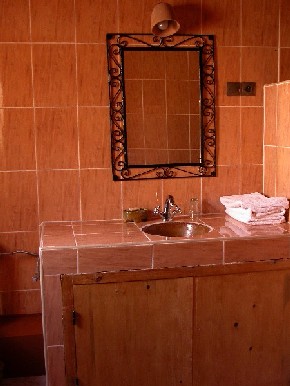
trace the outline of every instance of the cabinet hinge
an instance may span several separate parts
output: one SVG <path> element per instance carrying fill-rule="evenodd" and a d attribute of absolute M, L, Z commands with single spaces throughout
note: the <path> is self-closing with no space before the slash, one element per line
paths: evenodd
<path fill-rule="evenodd" d="M 75 310 L 73 310 L 72 313 L 72 324 L 75 325 L 76 325 L 77 319 L 77 314 Z"/>

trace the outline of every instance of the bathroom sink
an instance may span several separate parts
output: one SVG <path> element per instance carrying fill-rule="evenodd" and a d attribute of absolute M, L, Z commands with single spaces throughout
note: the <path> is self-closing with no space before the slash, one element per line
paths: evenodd
<path fill-rule="evenodd" d="M 169 237 L 186 237 L 188 238 L 193 236 L 198 235 L 204 234 L 210 232 L 212 228 L 203 223 L 193 222 L 186 222 L 177 221 L 173 222 L 169 222 L 155 223 L 143 227 L 141 230 L 148 234 Z"/>

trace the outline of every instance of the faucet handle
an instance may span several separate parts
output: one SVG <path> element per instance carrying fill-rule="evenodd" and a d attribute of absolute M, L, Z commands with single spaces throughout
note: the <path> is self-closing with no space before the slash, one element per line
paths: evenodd
<path fill-rule="evenodd" d="M 177 205 L 175 204 L 171 205 L 175 207 L 174 208 L 172 212 L 173 216 L 174 215 L 179 213 L 180 215 L 182 212 L 181 208 Z"/>
<path fill-rule="evenodd" d="M 153 210 L 153 214 L 160 214 L 160 205 L 156 206 Z"/>

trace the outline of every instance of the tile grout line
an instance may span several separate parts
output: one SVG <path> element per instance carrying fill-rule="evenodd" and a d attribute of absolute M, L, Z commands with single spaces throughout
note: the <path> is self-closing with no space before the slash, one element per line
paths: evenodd
<path fill-rule="evenodd" d="M 76 113 L 77 135 L 77 142 L 78 164 L 78 168 L 79 198 L 79 216 L 81 222 L 83 218 L 82 203 L 82 199 L 81 178 L 81 167 L 80 146 L 80 134 L 79 113 L 79 101 L 78 68 L 78 61 L 77 40 L 76 15 L 76 4 L 75 0 L 73 1 L 74 13 L 74 38 L 75 60 L 75 73 L 76 95 Z"/>
<path fill-rule="evenodd" d="M 30 52 L 31 72 L 32 94 L 32 100 L 33 122 L 34 144 L 35 169 L 36 185 L 37 208 L 37 218 L 38 228 L 39 230 L 40 218 L 40 205 L 39 182 L 38 168 L 37 145 L 37 136 L 36 121 L 35 100 L 34 77 L 33 47 L 32 44 L 32 29 L 31 6 L 31 0 L 28 1 L 29 15 L 29 26 Z M 40 238 L 40 233 L 39 236 Z"/>

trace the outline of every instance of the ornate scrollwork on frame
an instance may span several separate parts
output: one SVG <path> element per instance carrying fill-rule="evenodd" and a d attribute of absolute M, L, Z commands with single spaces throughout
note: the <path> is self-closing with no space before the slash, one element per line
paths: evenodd
<path fill-rule="evenodd" d="M 154 178 L 164 179 L 186 177 L 210 177 L 216 175 L 216 141 L 215 118 L 215 79 L 214 56 L 214 39 L 212 35 L 176 35 L 162 38 L 147 34 L 107 34 L 107 51 L 110 112 L 111 134 L 111 155 L 113 180 L 132 180 Z M 129 155 L 128 138 L 128 129 L 127 125 L 128 115 L 125 108 L 128 104 L 125 88 L 125 55 L 126 51 L 138 51 L 145 55 L 147 51 L 170 52 L 183 51 L 187 52 L 194 51 L 198 57 L 199 68 L 198 70 L 199 94 L 196 98 L 199 112 L 198 117 L 200 124 L 198 139 L 200 146 L 198 160 L 186 162 L 175 161 L 161 162 L 133 162 Z M 144 62 L 140 61 L 136 66 L 142 66 Z M 146 149 L 140 149 L 140 152 L 146 153 Z M 143 121 L 147 119 L 143 114 Z M 140 130 L 136 127 L 136 131 Z"/>

